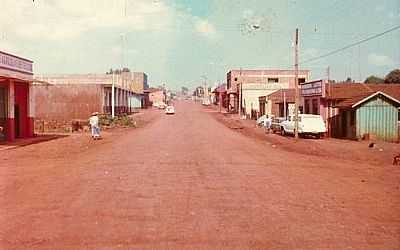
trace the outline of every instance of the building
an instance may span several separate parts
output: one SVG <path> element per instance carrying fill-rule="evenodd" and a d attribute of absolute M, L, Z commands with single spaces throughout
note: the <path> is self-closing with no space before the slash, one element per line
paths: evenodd
<path fill-rule="evenodd" d="M 132 79 L 132 85 L 131 89 L 134 93 L 143 94 L 145 90 L 149 88 L 148 83 L 148 79 L 147 74 L 146 74 L 143 72 L 132 72 L 134 73 L 130 73 L 130 77 L 129 74 L 124 74 L 128 76 Z"/>
<path fill-rule="evenodd" d="M 214 94 L 213 103 L 216 105 L 220 105 L 221 108 L 227 108 L 227 95 L 226 84 L 221 84 L 212 91 L 213 96 Z"/>
<path fill-rule="evenodd" d="M 166 101 L 166 94 L 164 90 L 159 88 L 149 88 L 147 91 L 148 93 L 150 105 L 152 105 L 158 103 L 165 103 Z"/>
<path fill-rule="evenodd" d="M 112 113 L 112 87 L 114 81 L 114 110 L 116 115 L 127 114 L 131 113 L 136 109 L 143 108 L 145 101 L 145 94 L 133 92 L 134 88 L 138 89 L 139 82 L 134 80 L 134 73 L 128 72 L 122 72 L 122 74 L 79 74 L 38 76 L 37 79 L 50 83 L 50 86 L 35 86 L 34 91 L 34 96 L 36 100 L 35 110 L 37 117 L 35 124 L 37 128 L 42 128 L 41 131 L 58 130 L 62 129 L 69 130 L 71 125 L 71 121 L 79 119 L 87 119 L 94 111 L 110 114 Z M 145 81 L 142 81 L 142 89 L 147 88 L 147 75 Z"/>
<path fill-rule="evenodd" d="M 327 124 L 329 135 L 333 137 L 352 139 L 359 139 L 369 137 L 375 137 L 380 140 L 395 142 L 399 141 L 399 130 L 400 84 L 375 84 L 353 83 L 329 83 L 324 80 L 320 80 L 305 83 L 301 87 L 301 92 L 303 99 L 304 113 L 321 115 Z"/>
<path fill-rule="evenodd" d="M 267 115 L 272 115 L 276 117 L 286 117 L 294 114 L 295 106 L 295 89 L 282 89 L 272 93 L 267 96 L 259 96 L 259 105 L 260 115 L 269 114 Z M 300 104 L 299 107 L 300 112 L 302 111 L 302 107 Z"/>
<path fill-rule="evenodd" d="M 32 137 L 34 134 L 34 108 L 33 110 L 34 100 L 31 94 L 32 88 L 31 83 L 33 80 L 33 61 L 7 53 L 0 51 L 0 141 L 13 141 L 17 138 L 23 138 Z"/>
<path fill-rule="evenodd" d="M 227 83 L 228 105 L 228 112 L 238 112 L 240 107 L 242 108 L 242 112 L 248 116 L 254 116 L 254 113 L 259 113 L 259 96 L 266 96 L 280 89 L 289 89 L 295 87 L 295 70 L 232 70 L 227 73 Z M 298 75 L 299 83 L 303 83 L 308 81 L 310 72 L 307 70 L 300 70 Z"/>

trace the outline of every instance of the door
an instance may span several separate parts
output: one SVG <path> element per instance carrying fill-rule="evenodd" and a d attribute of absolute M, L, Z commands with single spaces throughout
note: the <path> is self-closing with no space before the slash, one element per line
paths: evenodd
<path fill-rule="evenodd" d="M 7 89 L 4 87 L 0 87 L 0 141 L 2 141 L 6 140 L 6 135 L 7 117 Z"/>
<path fill-rule="evenodd" d="M 20 114 L 19 105 L 16 104 L 14 107 L 14 116 L 15 120 L 14 118 L 15 126 L 14 126 L 15 128 L 15 137 L 18 138 L 20 137 Z"/>

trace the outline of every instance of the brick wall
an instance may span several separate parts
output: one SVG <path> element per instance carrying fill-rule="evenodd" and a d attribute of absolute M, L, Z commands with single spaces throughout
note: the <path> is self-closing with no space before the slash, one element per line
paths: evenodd
<path fill-rule="evenodd" d="M 72 131 L 72 121 L 77 120 L 87 120 L 93 112 L 102 112 L 103 106 L 103 89 L 101 85 L 89 84 L 83 84 L 79 85 L 75 84 L 68 84 L 64 85 L 40 86 L 35 86 L 33 93 L 35 100 L 35 132 L 48 132 L 52 131 L 63 132 L 67 132 Z"/>

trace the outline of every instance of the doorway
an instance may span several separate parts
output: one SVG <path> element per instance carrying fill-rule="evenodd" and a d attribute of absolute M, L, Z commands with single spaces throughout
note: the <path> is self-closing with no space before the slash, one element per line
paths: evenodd
<path fill-rule="evenodd" d="M 6 138 L 7 124 L 7 88 L 3 87 L 0 87 L 0 141 L 5 141 L 7 137 Z"/>
<path fill-rule="evenodd" d="M 15 104 L 17 105 L 14 105 L 14 117 L 15 119 L 14 118 L 15 125 L 14 123 L 15 131 L 15 138 L 19 138 L 20 136 L 20 112 L 19 105 Z"/>

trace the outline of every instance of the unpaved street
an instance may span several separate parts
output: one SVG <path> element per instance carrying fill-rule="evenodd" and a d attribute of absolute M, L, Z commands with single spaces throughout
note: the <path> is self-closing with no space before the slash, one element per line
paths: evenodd
<path fill-rule="evenodd" d="M 221 124 L 199 105 L 191 102 L 176 103 L 176 115 L 166 116 L 160 110 L 159 117 L 141 129 L 127 129 L 124 134 L 105 134 L 104 140 L 96 142 L 88 140 L 84 136 L 70 137 L 0 152 L 0 249 L 400 249 L 400 169 L 393 166 L 378 166 L 344 160 L 335 160 L 289 152 L 247 137 Z"/>

